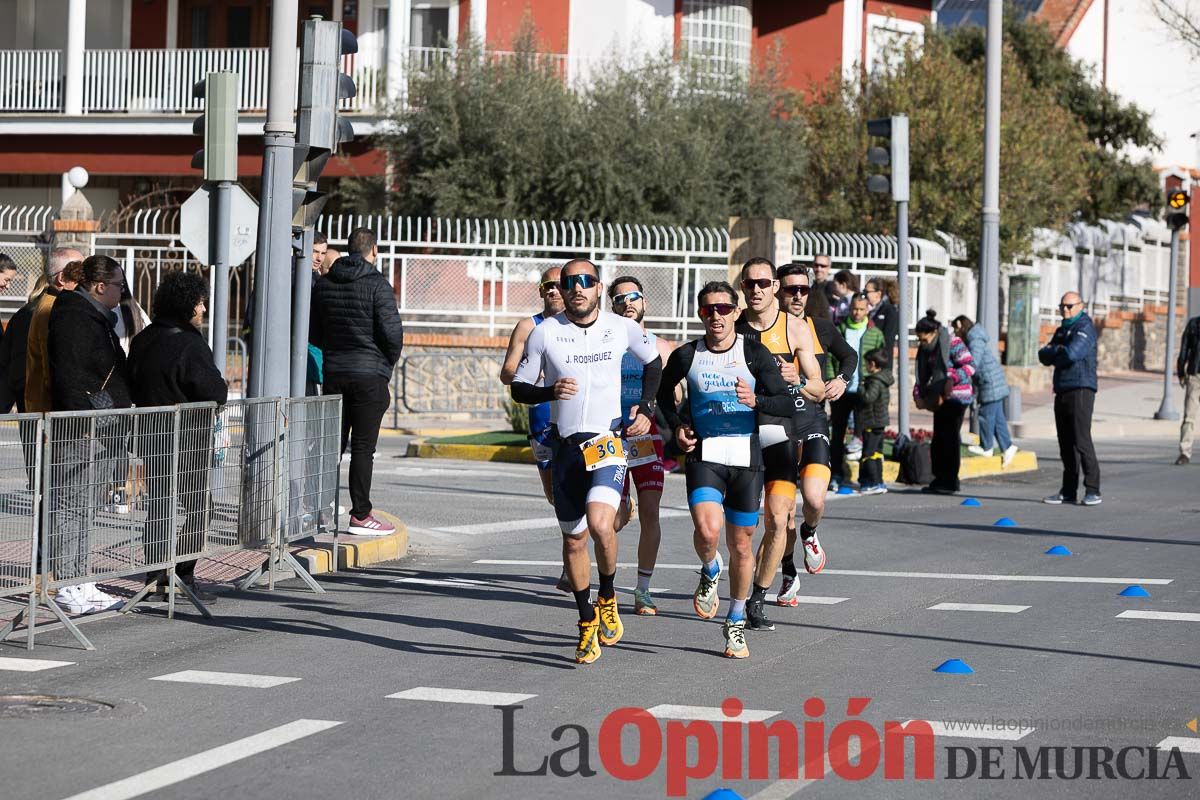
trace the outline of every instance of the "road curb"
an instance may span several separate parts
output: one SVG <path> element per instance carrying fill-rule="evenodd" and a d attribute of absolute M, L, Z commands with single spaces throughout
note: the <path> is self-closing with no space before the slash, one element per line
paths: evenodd
<path fill-rule="evenodd" d="M 456 444 L 438 444 L 415 440 L 409 444 L 406 455 L 410 457 L 517 463 L 533 463 L 530 447 Z M 1019 450 L 1008 468 L 1001 468 L 1001 456 L 982 457 L 970 456 L 962 458 L 959 474 L 960 480 L 1037 471 L 1038 465 L 1036 453 L 1030 450 Z M 890 484 L 898 479 L 899 463 L 893 461 L 884 461 L 884 480 Z M 857 480 L 859 462 L 847 462 L 847 468 L 850 472 L 851 480 Z"/>
<path fill-rule="evenodd" d="M 408 549 L 408 533 L 406 525 L 393 515 L 376 509 L 372 513 L 376 516 L 389 522 L 396 527 L 396 533 L 386 536 L 376 537 L 341 535 L 337 537 L 337 558 L 338 570 L 364 567 L 405 557 Z M 333 536 L 325 534 L 315 539 L 293 554 L 310 575 L 330 573 L 333 554 Z"/>

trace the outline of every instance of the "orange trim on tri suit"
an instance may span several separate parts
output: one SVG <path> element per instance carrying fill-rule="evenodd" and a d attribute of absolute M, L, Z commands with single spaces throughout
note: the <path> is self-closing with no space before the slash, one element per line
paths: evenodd
<path fill-rule="evenodd" d="M 771 481 L 766 483 L 765 490 L 767 495 L 773 495 L 784 496 L 794 500 L 796 493 L 796 485 L 793 481 L 787 480 L 780 480 L 776 481 Z"/>
<path fill-rule="evenodd" d="M 825 464 L 815 463 L 811 463 L 802 466 L 800 470 L 800 478 L 803 479 L 809 477 L 820 477 L 828 481 L 831 477 L 831 468 Z"/>

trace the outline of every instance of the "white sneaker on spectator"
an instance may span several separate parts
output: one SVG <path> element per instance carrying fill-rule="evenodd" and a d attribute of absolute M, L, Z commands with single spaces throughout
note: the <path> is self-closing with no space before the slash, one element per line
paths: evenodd
<path fill-rule="evenodd" d="M 351 516 L 349 521 L 348 532 L 353 535 L 368 536 L 385 536 L 395 533 L 395 528 L 390 524 L 377 518 L 372 514 L 368 514 L 365 518 L 359 519 Z"/>
<path fill-rule="evenodd" d="M 85 599 L 91 604 L 94 610 L 98 611 L 109 610 L 122 605 L 123 601 L 100 590 L 95 582 L 92 582 L 82 585 Z"/>
<path fill-rule="evenodd" d="M 1003 452 L 1001 464 L 1002 468 L 1007 468 L 1012 462 L 1019 449 L 1016 444 L 1012 444 Z"/>
<path fill-rule="evenodd" d="M 94 605 L 87 599 L 85 585 L 73 585 L 59 588 L 56 594 L 54 601 L 62 610 L 69 614 L 76 615 L 89 613 L 94 610 Z"/>
<path fill-rule="evenodd" d="M 971 445 L 967 447 L 968 453 L 978 457 L 991 457 L 993 454 L 993 449 L 988 449 L 986 450 L 977 445 Z"/>
<path fill-rule="evenodd" d="M 130 508 L 128 500 L 123 490 L 115 490 L 110 493 L 106 510 L 118 514 L 130 514 Z"/>

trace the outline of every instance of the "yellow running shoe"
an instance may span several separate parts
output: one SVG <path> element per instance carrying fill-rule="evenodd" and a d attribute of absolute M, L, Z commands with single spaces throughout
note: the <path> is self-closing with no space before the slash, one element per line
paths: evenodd
<path fill-rule="evenodd" d="M 623 636 L 623 626 L 619 617 L 616 598 L 598 598 L 596 605 L 597 617 L 600 621 L 599 634 L 599 639 L 602 644 L 609 646 L 617 644 Z"/>
<path fill-rule="evenodd" d="M 575 656 L 576 662 L 581 664 L 592 663 L 602 655 L 598 636 L 600 621 L 599 613 L 594 619 L 588 622 L 580 621 L 578 624 L 580 637 Z"/>

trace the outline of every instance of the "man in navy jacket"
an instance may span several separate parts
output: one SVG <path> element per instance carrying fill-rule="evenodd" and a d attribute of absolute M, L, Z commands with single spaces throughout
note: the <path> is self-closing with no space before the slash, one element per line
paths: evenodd
<path fill-rule="evenodd" d="M 1067 292 L 1060 301 L 1059 310 L 1062 322 L 1047 345 L 1039 350 L 1039 360 L 1044 365 L 1054 367 L 1053 386 L 1055 394 L 1054 412 L 1063 470 L 1062 488 L 1059 492 L 1043 499 L 1048 505 L 1076 501 L 1080 467 L 1083 472 L 1085 493 L 1082 502 L 1085 506 L 1101 504 L 1100 485 L 1100 471 L 1091 435 L 1091 426 L 1097 387 L 1097 333 L 1093 322 L 1085 311 L 1081 296 L 1075 292 Z"/>

